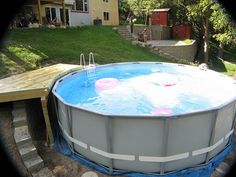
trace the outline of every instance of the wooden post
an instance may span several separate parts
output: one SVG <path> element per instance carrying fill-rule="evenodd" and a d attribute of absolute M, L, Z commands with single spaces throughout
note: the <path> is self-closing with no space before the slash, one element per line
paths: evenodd
<path fill-rule="evenodd" d="M 41 97 L 41 102 L 43 113 L 46 126 L 46 129 L 47 133 L 46 131 L 47 144 L 49 145 L 53 143 L 53 136 L 51 127 L 51 123 L 50 123 L 48 111 L 47 106 L 47 98 L 45 97 Z"/>
<path fill-rule="evenodd" d="M 42 24 L 42 20 L 41 11 L 41 4 L 40 0 L 38 0 L 38 13 L 39 19 L 39 23 Z"/>
<path fill-rule="evenodd" d="M 63 5 L 62 3 L 63 9 L 63 15 L 64 25 L 66 28 L 67 23 L 66 25 L 66 11 L 65 4 L 65 0 L 63 0 Z"/>

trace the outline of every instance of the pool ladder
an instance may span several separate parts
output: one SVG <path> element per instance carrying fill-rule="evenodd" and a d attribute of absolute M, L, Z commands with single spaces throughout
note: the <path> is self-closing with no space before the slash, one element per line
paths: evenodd
<path fill-rule="evenodd" d="M 97 77 L 96 74 L 96 67 L 93 53 L 91 51 L 89 54 L 89 64 L 86 66 L 85 58 L 83 53 L 80 54 L 80 64 L 86 72 L 87 77 L 88 81 L 87 79 L 87 84 L 89 84 L 94 83 Z"/>

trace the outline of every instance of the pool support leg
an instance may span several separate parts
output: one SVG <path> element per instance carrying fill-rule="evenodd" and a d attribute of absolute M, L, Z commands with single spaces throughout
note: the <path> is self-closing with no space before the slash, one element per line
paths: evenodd
<path fill-rule="evenodd" d="M 217 120 L 218 110 L 216 110 L 213 115 L 214 116 L 214 120 L 212 129 L 210 137 L 210 139 L 208 147 L 212 146 L 214 142 L 215 134 L 216 124 Z M 210 152 L 207 152 L 206 157 L 205 163 L 206 162 L 207 163 L 210 159 Z"/>
<path fill-rule="evenodd" d="M 43 114 L 46 126 L 46 137 L 47 143 L 49 146 L 53 144 L 54 140 L 53 141 L 53 136 L 52 132 L 51 125 L 50 121 L 49 116 L 47 105 L 47 98 L 45 97 L 41 97 L 41 104 L 43 112 Z"/>
<path fill-rule="evenodd" d="M 168 140 L 169 132 L 169 125 L 170 119 L 166 118 L 168 119 L 165 119 L 164 126 L 164 130 L 162 144 L 162 157 L 168 156 L 167 155 Z M 165 170 L 165 163 L 167 162 L 160 162 L 160 174 L 164 174 Z"/>
<path fill-rule="evenodd" d="M 112 141 L 113 137 L 112 128 L 112 119 L 111 117 L 107 117 L 106 125 L 107 141 L 107 149 L 109 153 L 112 153 L 113 152 Z M 109 171 L 112 172 L 113 172 L 113 160 L 111 157 L 110 162 Z"/>

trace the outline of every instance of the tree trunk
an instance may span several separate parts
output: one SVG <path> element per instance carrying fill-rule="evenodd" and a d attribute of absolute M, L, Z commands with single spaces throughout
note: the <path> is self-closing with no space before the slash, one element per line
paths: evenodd
<path fill-rule="evenodd" d="M 223 52 L 224 46 L 222 42 L 220 42 L 218 52 L 218 57 L 222 59 L 223 57 Z"/>
<path fill-rule="evenodd" d="M 204 63 L 208 64 L 209 62 L 209 33 L 208 35 L 209 31 L 208 32 L 209 24 L 209 19 L 208 15 L 207 15 L 204 21 L 204 25 L 203 23 L 204 29 Z"/>
<path fill-rule="evenodd" d="M 145 25 L 147 25 L 148 16 L 149 15 L 145 13 Z"/>

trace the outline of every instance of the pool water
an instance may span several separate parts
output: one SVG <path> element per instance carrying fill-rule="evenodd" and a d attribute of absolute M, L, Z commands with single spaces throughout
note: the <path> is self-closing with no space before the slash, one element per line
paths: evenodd
<path fill-rule="evenodd" d="M 93 72 L 96 77 L 91 78 L 86 70 L 76 72 L 63 77 L 56 87 L 56 94 L 66 103 L 76 107 L 107 115 L 125 115 L 138 116 L 136 115 L 165 116 L 176 115 L 207 110 L 216 108 L 236 99 L 236 84 L 234 80 L 229 77 L 210 70 L 205 71 L 193 66 L 181 65 L 169 63 L 141 62 L 137 63 L 123 63 L 98 66 Z"/>

